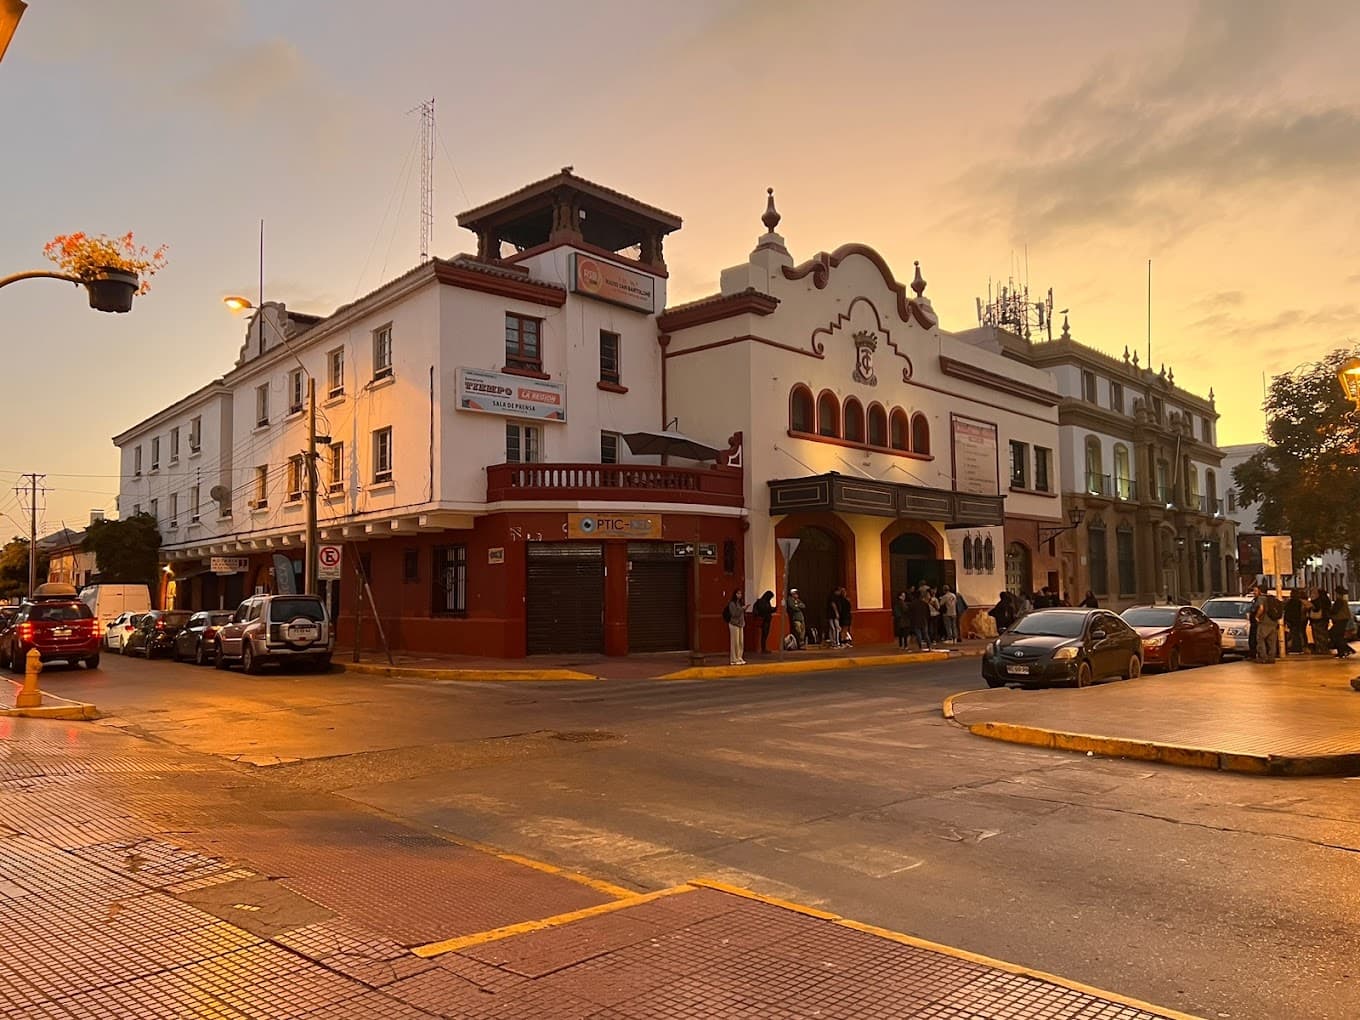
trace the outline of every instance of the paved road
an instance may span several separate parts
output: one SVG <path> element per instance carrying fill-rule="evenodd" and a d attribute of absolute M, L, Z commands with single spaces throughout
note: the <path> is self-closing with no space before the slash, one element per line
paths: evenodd
<path fill-rule="evenodd" d="M 1353 947 L 1360 896 L 1360 787 L 1352 780 L 1271 780 L 1071 756 L 981 740 L 945 723 L 938 714 L 942 696 L 974 684 L 976 661 L 816 676 L 706 682 L 498 685 L 378 682 L 346 676 L 260 677 L 109 657 L 100 673 L 45 674 L 45 686 L 59 694 L 90 697 L 124 727 L 186 747 L 223 755 L 302 760 L 264 771 L 282 785 L 342 794 L 394 815 L 642 889 L 707 875 L 1203 1015 L 1243 1018 L 1360 1017 L 1360 969 Z"/>

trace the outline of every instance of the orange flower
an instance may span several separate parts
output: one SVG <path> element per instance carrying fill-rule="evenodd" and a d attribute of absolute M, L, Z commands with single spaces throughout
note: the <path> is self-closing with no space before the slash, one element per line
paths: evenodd
<path fill-rule="evenodd" d="M 69 274 L 84 279 L 90 279 L 103 270 L 115 269 L 132 273 L 141 279 L 137 294 L 146 294 L 150 288 L 149 278 L 167 264 L 167 246 L 162 245 L 150 252 L 146 246 L 135 244 L 134 234 L 130 231 L 118 238 L 110 238 L 106 235 L 88 236 L 83 232 L 57 236 L 43 246 L 44 255 Z"/>

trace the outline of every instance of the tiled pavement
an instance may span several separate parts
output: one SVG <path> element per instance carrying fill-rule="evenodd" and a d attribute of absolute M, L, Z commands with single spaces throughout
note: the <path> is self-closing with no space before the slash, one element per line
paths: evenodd
<path fill-rule="evenodd" d="M 0 719 L 0 1018 L 431 1018 L 629 1018 L 916 1017 L 937 1020 L 1031 1020 L 1054 1017 L 1088 1020 L 1142 1020 L 1162 1014 L 1012 968 L 1000 967 L 714 888 L 696 886 L 622 901 L 589 886 L 409 829 L 330 797 L 288 791 L 260 772 L 174 751 L 90 724 Z M 459 937 L 458 948 L 440 955 L 416 955 L 420 943 Z M 543 924 L 543 919 L 572 913 L 581 919 Z"/>

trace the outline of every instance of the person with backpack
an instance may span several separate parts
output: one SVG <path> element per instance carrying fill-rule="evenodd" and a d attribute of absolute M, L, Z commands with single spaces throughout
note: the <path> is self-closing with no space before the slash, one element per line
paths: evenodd
<path fill-rule="evenodd" d="M 837 590 L 833 589 L 827 596 L 825 604 L 826 634 L 826 642 L 827 646 L 834 649 L 840 647 L 840 608 Z"/>
<path fill-rule="evenodd" d="M 846 586 L 840 586 L 835 593 L 837 605 L 837 615 L 841 631 L 840 635 L 841 643 L 847 647 L 853 647 L 853 637 L 851 632 L 852 614 L 853 609 Z"/>
<path fill-rule="evenodd" d="M 912 591 L 908 604 L 908 617 L 912 636 L 916 639 L 919 650 L 931 650 L 930 630 L 930 611 L 928 602 L 919 591 Z"/>
<path fill-rule="evenodd" d="M 1015 622 L 1016 616 L 1015 605 L 1011 593 L 1003 590 L 999 595 L 999 599 L 996 605 L 989 611 L 989 615 L 995 620 L 998 634 L 1003 633 Z"/>
<path fill-rule="evenodd" d="M 759 621 L 760 625 L 760 651 L 762 655 L 768 654 L 768 639 L 771 629 L 774 612 L 773 601 L 774 593 L 768 590 L 753 604 L 752 611 Z"/>
<path fill-rule="evenodd" d="M 1283 605 L 1275 595 L 1266 591 L 1262 591 L 1255 602 L 1253 615 L 1257 622 L 1256 662 L 1263 664 L 1275 664 L 1279 650 L 1278 635 L 1279 623 L 1283 616 Z"/>
<path fill-rule="evenodd" d="M 744 652 L 745 609 L 741 590 L 737 589 L 732 594 L 731 598 L 723 609 L 723 618 L 729 629 L 729 665 L 745 665 Z"/>
<path fill-rule="evenodd" d="M 790 635 L 793 639 L 795 647 L 800 650 L 806 648 L 807 635 L 806 630 L 806 605 L 801 598 L 797 587 L 789 590 L 789 596 L 786 608 L 790 623 Z M 786 642 L 785 648 L 789 647 Z"/>

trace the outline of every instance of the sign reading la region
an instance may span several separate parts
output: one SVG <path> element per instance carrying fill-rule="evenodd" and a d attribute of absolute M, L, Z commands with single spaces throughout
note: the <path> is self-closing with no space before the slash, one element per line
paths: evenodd
<path fill-rule="evenodd" d="M 566 418 L 566 392 L 564 384 L 553 380 L 529 380 L 513 374 L 461 366 L 458 370 L 458 407 L 462 410 L 549 421 L 565 422 Z"/>

